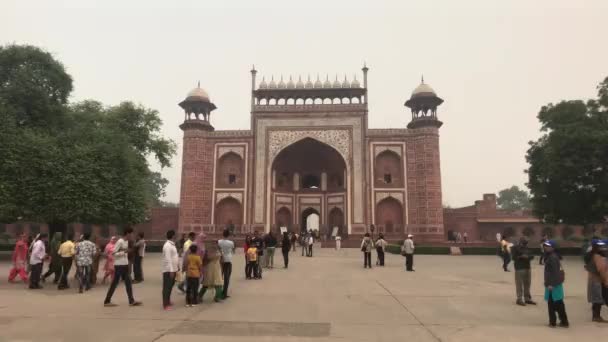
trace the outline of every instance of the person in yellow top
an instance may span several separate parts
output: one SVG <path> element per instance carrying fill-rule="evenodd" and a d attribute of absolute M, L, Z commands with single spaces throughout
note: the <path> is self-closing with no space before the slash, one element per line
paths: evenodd
<path fill-rule="evenodd" d="M 202 274 L 202 258 L 197 254 L 198 246 L 190 243 L 188 255 L 184 254 L 187 259 L 186 264 L 186 307 L 198 306 L 198 292 L 201 274 Z"/>
<path fill-rule="evenodd" d="M 68 235 L 67 240 L 59 246 L 58 253 L 61 259 L 61 264 L 62 268 L 61 273 L 61 277 L 58 286 L 58 290 L 69 289 L 68 280 L 68 275 L 70 271 L 75 253 L 75 246 L 72 235 Z"/>
<path fill-rule="evenodd" d="M 501 255 L 503 262 L 503 268 L 504 272 L 509 272 L 508 266 L 512 259 L 511 258 L 511 248 L 513 244 L 508 241 L 506 236 L 503 234 L 501 242 Z"/>
<path fill-rule="evenodd" d="M 191 246 L 194 242 L 196 236 L 194 232 L 190 232 L 186 241 L 184 242 L 183 247 L 183 251 L 181 256 L 183 260 L 179 260 L 185 265 L 186 261 L 187 263 L 187 258 L 188 252 Z M 185 293 L 186 291 L 184 287 L 187 285 L 187 276 L 185 271 L 183 271 L 187 268 L 185 266 L 180 273 L 181 273 L 181 277 L 179 283 L 177 287 L 182 293 Z"/>
<path fill-rule="evenodd" d="M 246 278 L 249 279 L 253 279 L 256 273 L 255 269 L 257 261 L 257 248 L 255 247 L 249 247 L 246 252 L 247 261 L 246 268 Z"/>

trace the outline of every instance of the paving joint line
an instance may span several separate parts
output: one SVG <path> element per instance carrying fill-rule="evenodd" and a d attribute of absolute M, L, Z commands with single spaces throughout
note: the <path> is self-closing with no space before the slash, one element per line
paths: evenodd
<path fill-rule="evenodd" d="M 393 293 L 380 282 L 376 279 L 376 283 L 386 291 L 396 302 L 414 318 L 419 324 L 421 326 L 438 342 L 442 342 L 441 338 L 440 338 L 415 315 L 412 311 L 408 309 L 406 305 L 399 300 Z"/>

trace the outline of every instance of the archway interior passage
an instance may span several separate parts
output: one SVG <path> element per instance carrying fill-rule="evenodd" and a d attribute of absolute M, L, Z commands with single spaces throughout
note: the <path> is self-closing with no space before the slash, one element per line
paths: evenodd
<path fill-rule="evenodd" d="M 346 169 L 346 165 L 344 160 L 340 154 L 333 148 L 325 144 L 311 138 L 306 138 L 289 146 L 281 151 L 273 163 L 272 168 L 275 174 L 274 190 L 282 192 L 315 192 L 320 191 L 335 192 L 344 191 L 346 187 L 345 173 Z"/>
<path fill-rule="evenodd" d="M 301 224 L 302 230 L 308 231 L 312 231 L 319 230 L 320 216 L 319 212 L 313 208 L 308 208 L 302 212 L 301 219 Z"/>

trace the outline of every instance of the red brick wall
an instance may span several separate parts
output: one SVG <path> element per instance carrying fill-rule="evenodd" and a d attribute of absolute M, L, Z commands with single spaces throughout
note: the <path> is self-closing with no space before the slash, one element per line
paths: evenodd
<path fill-rule="evenodd" d="M 214 142 L 207 138 L 198 135 L 196 130 L 184 130 L 182 165 L 182 173 L 179 218 L 179 232 L 200 231 L 202 225 L 211 224 L 211 211 L 213 203 L 212 194 L 213 180 Z"/>
<path fill-rule="evenodd" d="M 427 241 L 444 239 L 442 198 L 438 128 L 422 128 L 418 134 L 410 138 L 407 143 L 407 175 L 409 231 Z"/>
<path fill-rule="evenodd" d="M 134 227 L 135 232 L 145 232 L 145 238 L 151 240 L 161 240 L 165 238 L 166 231 L 173 229 L 174 230 L 178 230 L 179 214 L 179 208 L 170 208 L 161 207 L 157 208 L 152 208 L 151 213 L 150 220 L 146 222 L 139 224 Z"/>

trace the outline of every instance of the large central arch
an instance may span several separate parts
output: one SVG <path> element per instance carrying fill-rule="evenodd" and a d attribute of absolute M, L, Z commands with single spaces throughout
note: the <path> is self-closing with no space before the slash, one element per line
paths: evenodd
<path fill-rule="evenodd" d="M 326 143 L 310 137 L 304 137 L 281 149 L 270 162 L 268 173 L 272 177 L 269 181 L 268 191 L 267 218 L 275 218 L 280 205 L 275 202 L 275 194 L 283 198 L 290 197 L 296 213 L 306 204 L 314 204 L 321 209 L 319 213 L 320 225 L 325 232 L 329 223 L 327 209 L 329 195 L 344 194 L 344 208 L 348 208 L 348 204 L 350 200 L 350 169 L 342 153 L 332 146 Z M 344 213 L 344 217 L 349 217 L 348 211 Z M 300 219 L 299 225 L 301 230 L 303 224 Z M 279 222 L 271 222 L 275 224 Z"/>

